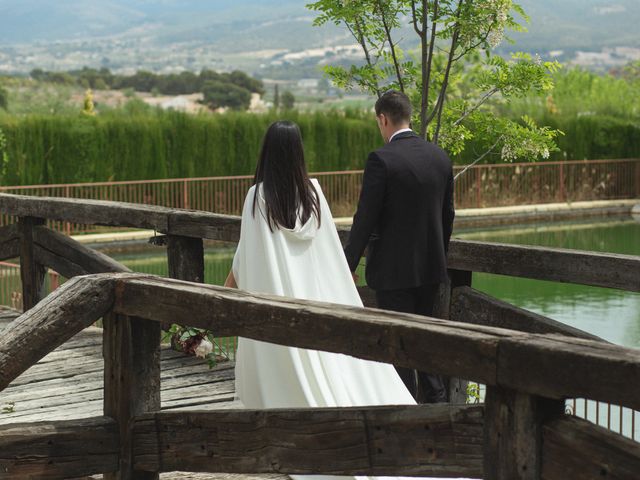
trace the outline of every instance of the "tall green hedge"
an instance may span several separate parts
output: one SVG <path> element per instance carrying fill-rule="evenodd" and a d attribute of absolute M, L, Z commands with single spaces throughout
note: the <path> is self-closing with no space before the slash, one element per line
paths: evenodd
<path fill-rule="evenodd" d="M 278 118 L 273 114 L 258 115 L 242 113 L 230 113 L 223 115 L 189 115 L 173 112 L 157 112 L 125 115 L 121 113 L 94 117 L 82 116 L 48 116 L 0 117 L 0 128 L 6 136 L 8 159 L 0 185 L 16 185 L 152 179 L 253 174 L 262 138 L 268 125 Z M 297 122 L 302 130 L 309 171 L 325 171 L 358 169 L 363 167 L 368 153 L 382 144 L 375 122 L 368 116 L 330 112 L 307 114 L 292 112 L 282 116 Z M 552 154 L 552 159 L 640 158 L 640 122 L 601 115 L 563 116 L 550 115 L 537 121 L 564 131 L 565 135 L 558 138 L 560 151 Z M 458 165 L 474 161 L 474 152 L 483 152 L 483 146 L 470 144 L 464 154 L 453 159 Z"/>
<path fill-rule="evenodd" d="M 552 152 L 549 160 L 584 160 L 607 159 L 640 158 L 640 120 L 626 119 L 604 115 L 594 115 L 590 114 L 569 116 L 569 115 L 560 116 L 548 114 L 534 120 L 540 125 L 545 125 L 561 130 L 564 134 L 556 139 L 560 151 Z M 461 165 L 470 163 L 489 147 L 470 140 L 464 152 L 454 158 L 454 162 Z M 492 163 L 499 162 L 499 151 L 496 155 L 488 156 L 483 163 Z"/>
<path fill-rule="evenodd" d="M 262 139 L 268 125 L 277 118 L 272 114 L 258 115 L 239 113 L 194 116 L 173 112 L 140 115 L 72 116 L 46 116 L 2 117 L 0 127 L 6 134 L 9 158 L 5 178 L 0 179 L 3 185 L 86 182 L 253 174 Z M 300 124 L 305 145 L 307 163 L 310 171 L 348 170 L 362 168 L 368 152 L 380 146 L 381 140 L 374 119 L 354 118 L 338 113 L 299 114 L 294 112 L 284 116 Z"/>

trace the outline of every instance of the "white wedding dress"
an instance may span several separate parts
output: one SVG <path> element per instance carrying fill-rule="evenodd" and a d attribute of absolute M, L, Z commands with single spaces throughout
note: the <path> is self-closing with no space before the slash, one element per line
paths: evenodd
<path fill-rule="evenodd" d="M 286 408 L 360 406 L 388 404 L 416 404 L 392 365 L 363 360 L 346 355 L 282 346 L 240 337 L 236 357 L 236 396 L 246 408 Z M 240 238 L 233 262 L 233 273 L 239 288 L 247 291 L 355 306 L 363 306 L 353 281 L 327 202 L 316 180 L 312 181 L 320 197 L 321 223 L 319 228 L 315 216 L 291 230 L 282 228 L 271 231 L 263 214 L 265 205 L 261 189 L 255 216 L 251 215 L 256 186 L 250 188 L 244 203 Z"/>

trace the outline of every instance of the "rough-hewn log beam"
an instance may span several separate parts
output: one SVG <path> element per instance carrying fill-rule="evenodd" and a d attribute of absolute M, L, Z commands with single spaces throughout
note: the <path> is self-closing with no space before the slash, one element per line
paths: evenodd
<path fill-rule="evenodd" d="M 484 445 L 484 480 L 539 480 L 542 460 L 542 424 L 547 419 L 564 414 L 564 400 L 550 400 L 495 386 L 487 386 L 485 402 Z"/>
<path fill-rule="evenodd" d="M 156 277 L 149 277 L 118 275 L 123 279 L 117 288 L 119 292 L 116 311 L 128 315 L 164 321 L 170 321 L 183 317 L 185 312 L 189 312 L 189 322 L 191 326 L 210 329 L 220 336 L 238 335 L 287 345 L 338 352 L 413 368 L 421 368 L 450 375 L 461 369 L 470 373 L 469 378 L 477 378 L 486 383 L 495 383 L 495 361 L 497 337 L 495 333 L 485 333 L 486 328 L 472 325 L 452 324 L 443 320 L 392 312 L 370 311 L 359 308 L 312 302 L 305 302 L 273 296 L 252 294 L 247 292 L 208 285 L 201 285 Z M 510 336 L 517 333 L 504 331 Z"/>
<path fill-rule="evenodd" d="M 635 480 L 639 477 L 640 467 L 640 444 L 585 420 L 571 416 L 564 416 L 544 424 L 543 433 L 542 480 L 563 480 L 570 479 L 593 480 L 605 478 L 611 480 Z"/>
<path fill-rule="evenodd" d="M 594 253 L 574 250 L 512 245 L 458 240 L 451 240 L 449 252 L 449 267 L 456 270 L 482 272 L 622 289 L 632 291 L 640 291 L 640 257 L 636 256 Z M 81 199 L 72 199 L 0 194 L 0 212 L 20 216 L 30 216 L 78 223 L 155 229 L 161 233 L 234 242 L 239 240 L 240 217 L 143 205 Z M 339 227 L 339 234 L 343 242 L 348 238 L 349 227 Z"/>
<path fill-rule="evenodd" d="M 550 398 L 584 397 L 640 409 L 640 398 L 637 394 L 637 384 L 640 378 L 640 351 L 600 342 L 557 335 L 539 335 L 434 319 L 412 315 L 294 300 L 166 279 L 119 274 L 118 296 L 115 308 L 119 313 L 170 322 L 188 310 L 192 326 L 210 329 L 221 336 L 238 335 L 285 345 L 344 353 L 363 358 L 465 378 Z"/>
<path fill-rule="evenodd" d="M 103 472 L 115 471 L 118 466 L 118 433 L 116 424 L 111 418 L 101 417 L 78 420 L 52 422 L 22 423 L 0 426 L 0 478 L 8 478 L 53 479 L 82 477 Z"/>
<path fill-rule="evenodd" d="M 623 255 L 564 249 L 457 240 L 451 242 L 448 258 L 448 266 L 454 269 L 506 275 L 512 276 L 613 288 L 631 291 L 640 292 L 640 256 Z"/>
<path fill-rule="evenodd" d="M 7 325 L 0 337 L 0 392 L 19 375 L 46 355 L 98 319 L 112 307 L 114 298 L 114 283 L 107 275 L 96 277 L 77 277 L 67 282 L 51 295 Z"/>
<path fill-rule="evenodd" d="M 68 278 L 75 276 L 96 273 L 121 272 L 131 272 L 128 268 L 104 254 L 88 247 L 67 236 L 42 226 L 33 229 L 33 239 L 36 245 L 35 252 L 39 261 L 48 267 Z"/>
<path fill-rule="evenodd" d="M 44 219 L 31 217 L 19 217 L 19 227 L 21 235 L 20 244 L 20 273 L 22 285 L 22 297 L 23 311 L 27 311 L 37 304 L 44 297 L 45 279 L 46 269 L 37 259 L 35 253 L 35 245 L 33 239 L 33 231 L 35 227 L 44 223 Z"/>
<path fill-rule="evenodd" d="M 20 253 L 20 232 L 17 224 L 10 224 L 0 228 L 0 261 L 5 261 L 5 260 L 19 257 Z"/>
<path fill-rule="evenodd" d="M 135 466 L 140 469 L 171 471 L 176 470 L 240 473 L 281 473 L 353 475 L 481 476 L 482 470 L 482 406 L 429 405 L 425 406 L 389 406 L 383 407 L 279 410 L 226 410 L 214 412 L 170 412 L 144 416 L 136 419 L 134 429 L 134 446 Z"/>
<path fill-rule="evenodd" d="M 120 460 L 118 472 L 105 474 L 105 480 L 152 480 L 158 478 L 158 474 L 153 472 L 136 472 L 133 465 L 132 450 L 134 445 L 132 437 L 132 420 L 135 416 L 160 410 L 160 323 L 111 313 L 104 317 L 103 351 L 105 364 L 104 371 L 104 414 L 115 419 L 119 427 Z"/>
<path fill-rule="evenodd" d="M 451 320 L 479 325 L 508 329 L 532 333 L 555 333 L 580 338 L 603 341 L 601 338 L 565 324 L 523 309 L 497 299 L 469 287 L 454 288 L 451 311 Z"/>

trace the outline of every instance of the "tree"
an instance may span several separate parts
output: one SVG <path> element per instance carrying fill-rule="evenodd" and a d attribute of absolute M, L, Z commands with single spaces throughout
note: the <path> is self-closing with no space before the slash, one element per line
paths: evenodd
<path fill-rule="evenodd" d="M 294 108 L 295 102 L 295 98 L 293 94 L 289 91 L 284 91 L 281 97 L 281 101 L 282 105 L 285 110 L 291 110 Z"/>
<path fill-rule="evenodd" d="M 94 116 L 96 113 L 94 107 L 93 97 L 93 93 L 91 89 L 87 89 L 85 93 L 83 104 L 83 108 L 82 113 L 89 116 Z"/>
<path fill-rule="evenodd" d="M 347 67 L 329 66 L 324 69 L 335 85 L 348 90 L 356 86 L 379 97 L 385 90 L 393 88 L 405 92 L 412 100 L 415 114 L 411 124 L 423 137 L 438 144 L 453 154 L 462 152 L 470 139 L 485 146 L 484 151 L 478 152 L 475 163 L 491 155 L 499 155 L 504 160 L 548 158 L 550 151 L 557 149 L 554 139 L 560 132 L 544 127 L 539 127 L 527 116 L 518 122 L 496 116 L 491 102 L 508 102 L 513 98 L 521 97 L 532 91 L 544 93 L 554 86 L 550 75 L 559 68 L 558 62 L 544 62 L 521 52 L 506 60 L 490 53 L 503 39 L 505 30 L 523 30 L 514 17 L 514 13 L 528 20 L 521 7 L 509 0 L 319 0 L 307 6 L 319 13 L 314 25 L 322 25 L 329 22 L 345 26 L 360 46 L 364 55 L 364 64 Z M 406 52 L 400 47 L 399 34 L 408 35 L 407 29 L 417 37 L 418 52 Z"/>
<path fill-rule="evenodd" d="M 9 95 L 7 90 L 4 87 L 0 86 L 0 109 L 8 110 L 8 99 Z"/>
<path fill-rule="evenodd" d="M 274 97 L 273 106 L 275 111 L 279 111 L 278 110 L 280 106 L 280 102 L 279 85 L 276 83 L 274 87 Z"/>
<path fill-rule="evenodd" d="M 234 110 L 245 110 L 249 107 L 251 99 L 251 92 L 248 90 L 233 84 L 219 81 L 209 81 L 204 84 L 203 88 L 204 102 L 209 106 L 214 109 L 222 107 L 228 107 Z"/>

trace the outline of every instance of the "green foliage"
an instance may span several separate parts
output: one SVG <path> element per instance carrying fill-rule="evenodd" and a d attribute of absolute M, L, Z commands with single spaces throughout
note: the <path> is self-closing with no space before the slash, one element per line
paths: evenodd
<path fill-rule="evenodd" d="M 249 76 L 245 73 L 237 70 L 230 73 L 221 73 L 204 69 L 198 74 L 188 71 L 175 74 L 162 75 L 147 71 L 141 70 L 130 76 L 112 74 L 108 68 L 94 69 L 85 67 L 81 70 L 66 72 L 48 72 L 41 69 L 33 69 L 30 75 L 35 80 L 43 82 L 67 85 L 77 85 L 84 88 L 99 89 L 130 89 L 143 92 L 156 92 L 168 95 L 188 94 L 202 92 L 206 82 L 215 81 L 236 86 L 252 93 L 264 93 L 262 82 Z"/>
<path fill-rule="evenodd" d="M 87 89 L 85 93 L 85 95 L 83 103 L 83 108 L 82 112 L 85 116 L 86 115 L 92 116 L 96 114 L 94 106 L 93 98 L 93 94 L 91 90 Z"/>
<path fill-rule="evenodd" d="M 274 113 L 260 115 L 232 112 L 221 115 L 188 115 L 180 112 L 155 110 L 136 100 L 132 100 L 122 109 L 111 110 L 98 116 L 70 115 L 31 115 L 23 117 L 0 116 L 0 125 L 7 138 L 7 167 L 0 180 L 1 185 L 11 185 L 152 179 L 253 174 L 263 135 L 270 123 L 281 118 Z M 380 146 L 381 140 L 375 122 L 352 112 L 350 118 L 339 112 L 306 114 L 290 111 L 285 117 L 300 124 L 304 141 L 306 159 L 309 171 L 349 170 L 362 168 L 369 152 Z"/>
<path fill-rule="evenodd" d="M 307 6 L 319 13 L 314 23 L 319 26 L 328 23 L 345 26 L 361 47 L 365 58 L 365 63 L 350 66 L 330 65 L 325 70 L 336 86 L 348 90 L 355 87 L 377 96 L 389 88 L 403 91 L 411 98 L 414 108 L 412 126 L 426 138 L 446 148 L 454 155 L 461 154 L 480 131 L 482 137 L 476 144 L 487 143 L 488 150 L 476 153 L 476 161 L 496 151 L 506 153 L 501 158 L 506 161 L 544 159 L 555 147 L 554 141 L 559 132 L 539 128 L 529 119 L 520 122 L 509 117 L 497 118 L 488 101 L 495 97 L 505 104 L 530 92 L 540 93 L 550 90 L 553 84 L 551 75 L 560 67 L 556 62 L 544 62 L 527 54 L 517 53 L 509 61 L 490 53 L 503 41 L 506 30 L 521 31 L 525 29 L 516 21 L 514 14 L 528 20 L 522 8 L 511 0 L 441 0 L 437 2 L 426 0 L 319 0 Z M 407 26 L 416 34 L 417 52 L 405 52 L 399 46 L 398 36 L 407 33 Z"/>
<path fill-rule="evenodd" d="M 480 403 L 480 388 L 479 384 L 472 382 L 467 382 L 467 404 L 476 404 Z"/>
<path fill-rule="evenodd" d="M 228 107 L 234 110 L 247 110 L 250 104 L 251 98 L 251 93 L 244 88 L 231 84 L 216 80 L 210 80 L 205 83 L 203 87 L 204 103 L 213 109 L 224 107 Z"/>
<path fill-rule="evenodd" d="M 7 171 L 9 164 L 9 157 L 7 145 L 7 140 L 1 127 L 0 130 L 0 179 L 6 178 Z"/>
<path fill-rule="evenodd" d="M 290 110 L 294 108 L 295 102 L 295 96 L 289 91 L 284 91 L 281 97 L 282 107 L 286 110 Z"/>
<path fill-rule="evenodd" d="M 8 101 L 9 95 L 8 91 L 4 87 L 0 85 L 0 109 L 8 110 Z"/>

